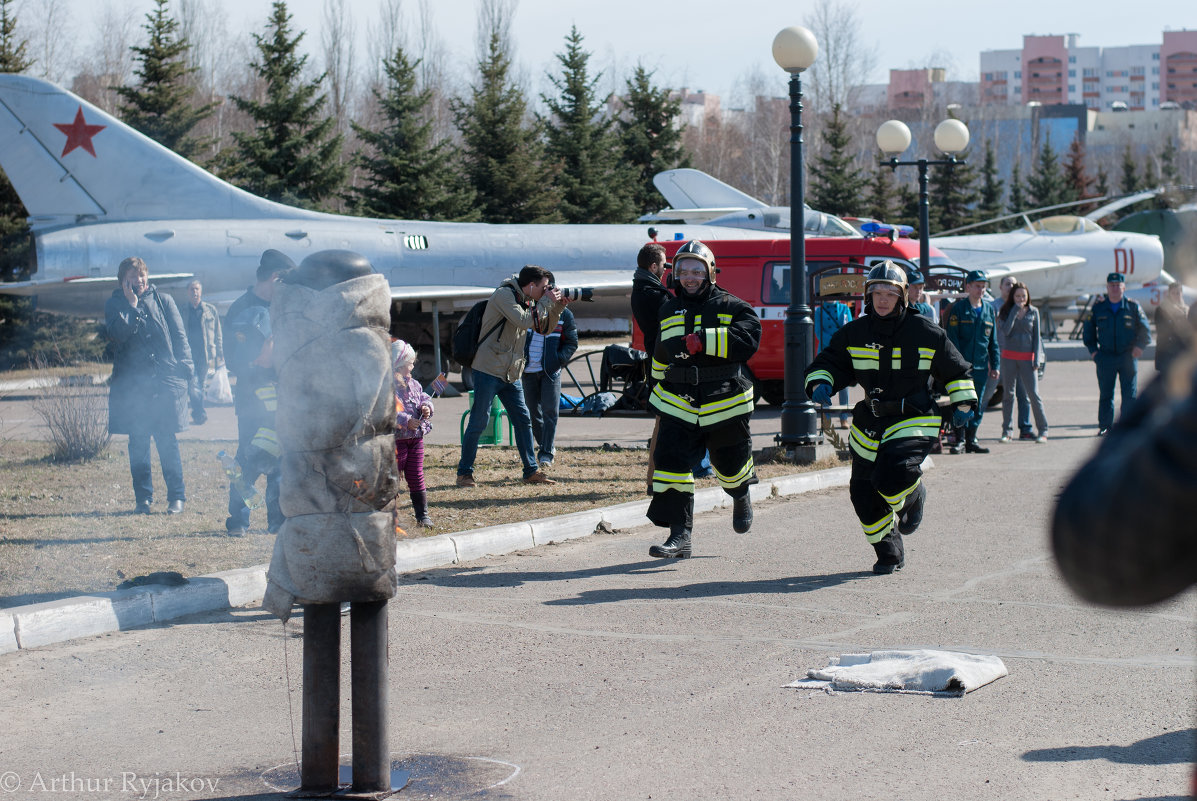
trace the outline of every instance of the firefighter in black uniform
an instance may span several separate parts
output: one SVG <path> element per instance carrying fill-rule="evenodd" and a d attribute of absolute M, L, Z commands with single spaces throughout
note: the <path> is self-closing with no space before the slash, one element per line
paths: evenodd
<path fill-rule="evenodd" d="M 886 575 L 904 566 L 902 535 L 913 533 L 921 523 L 926 496 L 920 466 L 938 436 L 941 416 L 927 389 L 929 375 L 945 386 L 956 417 L 964 421 L 977 401 L 969 364 L 950 342 L 943 328 L 908 308 L 905 274 L 893 261 L 884 261 L 867 274 L 865 293 L 865 315 L 841 328 L 811 364 L 804 379 L 809 398 L 822 405 L 830 404 L 832 392 L 860 383 L 867 397 L 854 407 L 850 441 L 853 460 L 849 491 L 853 506 L 869 543 L 878 556 L 872 572 Z"/>
<path fill-rule="evenodd" d="M 761 334 L 760 320 L 750 305 L 716 285 L 715 255 L 702 242 L 695 240 L 685 243 L 674 257 L 673 278 L 678 293 L 660 308 L 660 334 L 650 367 L 656 383 L 649 401 L 661 424 L 654 452 L 653 497 L 646 516 L 656 525 L 669 528 L 670 535 L 664 544 L 650 547 L 650 556 L 660 558 L 689 558 L 695 483 L 691 469 L 708 449 L 717 480 L 733 501 L 733 529 L 740 534 L 749 531 L 753 515 L 749 489 L 756 481 L 749 424 L 754 404 L 752 381 L 741 367 L 758 350 Z"/>

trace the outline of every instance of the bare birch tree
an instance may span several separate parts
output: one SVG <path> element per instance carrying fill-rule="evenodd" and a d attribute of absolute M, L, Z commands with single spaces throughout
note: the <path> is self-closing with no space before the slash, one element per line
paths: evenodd
<path fill-rule="evenodd" d="M 867 82 L 876 64 L 875 49 L 860 40 L 859 33 L 861 23 L 855 4 L 841 0 L 818 0 L 814 8 L 804 19 L 804 25 L 810 29 L 817 39 L 819 48 L 818 56 L 806 74 L 810 84 L 809 96 L 816 111 L 829 111 L 837 104 L 850 112 L 855 106 L 856 88 Z"/>

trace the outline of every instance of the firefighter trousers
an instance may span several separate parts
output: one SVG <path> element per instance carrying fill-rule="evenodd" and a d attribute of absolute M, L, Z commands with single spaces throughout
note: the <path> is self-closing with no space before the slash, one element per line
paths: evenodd
<path fill-rule="evenodd" d="M 906 437 L 883 442 L 878 447 L 873 460 L 868 460 L 854 451 L 849 491 L 853 506 L 869 544 L 876 544 L 894 529 L 896 518 L 910 495 L 918 486 L 921 480 L 921 464 L 928 454 L 935 440 L 931 437 Z"/>
<path fill-rule="evenodd" d="M 757 483 L 752 455 L 752 444 L 748 416 L 738 417 L 715 426 L 705 427 L 683 422 L 668 415 L 659 415 L 659 430 L 653 454 L 653 497 L 647 513 L 648 519 L 657 526 L 668 527 L 679 524 L 691 524 L 694 500 L 694 480 L 692 469 L 708 450 L 717 480 L 727 494 L 735 499 L 747 494 L 751 485 Z"/>

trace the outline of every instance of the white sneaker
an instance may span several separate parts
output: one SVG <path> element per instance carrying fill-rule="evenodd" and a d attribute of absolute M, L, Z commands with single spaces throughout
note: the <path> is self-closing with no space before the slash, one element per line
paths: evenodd
<path fill-rule="evenodd" d="M 1036 438 L 1036 442 L 1041 444 L 1047 442 L 1048 438 L 1046 433 L 1042 433 Z"/>
<path fill-rule="evenodd" d="M 1003 434 L 998 441 L 1001 443 L 1007 443 L 1011 441 L 1011 436 L 1007 434 Z"/>

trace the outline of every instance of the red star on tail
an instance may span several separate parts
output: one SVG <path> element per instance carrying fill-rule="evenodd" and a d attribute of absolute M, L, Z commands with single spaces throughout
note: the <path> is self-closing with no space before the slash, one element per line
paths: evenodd
<path fill-rule="evenodd" d="M 53 125 L 67 137 L 62 156 L 66 155 L 76 148 L 82 148 L 96 158 L 96 154 L 92 142 L 93 137 L 107 126 L 85 124 L 81 105 L 72 124 L 57 124 Z"/>

